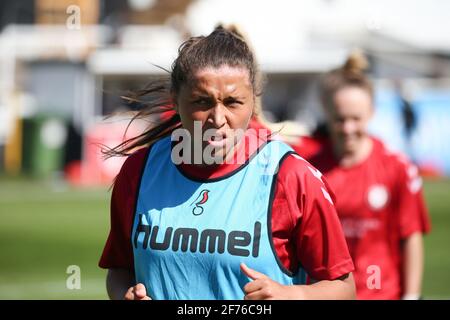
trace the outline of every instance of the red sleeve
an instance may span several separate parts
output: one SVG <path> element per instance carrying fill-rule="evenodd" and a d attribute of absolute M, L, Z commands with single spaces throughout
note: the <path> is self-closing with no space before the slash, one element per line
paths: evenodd
<path fill-rule="evenodd" d="M 334 196 L 321 173 L 305 160 L 297 155 L 291 155 L 282 163 L 278 176 L 279 183 L 284 190 L 291 219 L 293 225 L 292 232 L 292 239 L 294 240 L 296 257 L 309 276 L 316 280 L 332 280 L 352 272 L 354 268 L 338 216 L 334 206 Z"/>
<path fill-rule="evenodd" d="M 400 237 L 403 239 L 416 232 L 427 233 L 430 231 L 430 222 L 428 213 L 423 196 L 422 185 L 422 180 L 419 174 L 417 167 L 409 162 L 404 156 L 397 156 L 399 167 L 397 172 L 399 172 L 398 179 L 396 187 L 397 211 L 399 215 L 399 221 L 398 225 Z"/>
<path fill-rule="evenodd" d="M 106 269 L 113 268 L 119 268 L 134 269 L 133 254 L 131 242 L 131 234 L 137 194 L 142 171 L 148 150 L 148 148 L 144 148 L 139 150 L 129 157 L 124 163 L 115 181 L 111 197 L 110 214 L 111 223 L 109 235 L 99 262 L 99 266 Z"/>

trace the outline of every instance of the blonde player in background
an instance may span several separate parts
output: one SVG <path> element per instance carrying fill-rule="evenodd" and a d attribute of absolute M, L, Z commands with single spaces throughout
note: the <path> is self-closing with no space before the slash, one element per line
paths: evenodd
<path fill-rule="evenodd" d="M 421 295 L 421 285 L 423 270 L 423 253 L 422 235 L 430 230 L 429 219 L 422 193 L 422 182 L 417 168 L 404 155 L 389 151 L 383 143 L 368 133 L 368 125 L 374 111 L 373 100 L 373 85 L 363 72 L 368 64 L 361 51 L 354 51 L 342 67 L 333 70 L 322 76 L 321 91 L 322 102 L 326 115 L 328 135 L 316 136 L 312 138 L 304 137 L 294 144 L 293 148 L 321 171 L 329 183 L 337 198 L 336 206 L 356 269 L 355 278 L 358 299 L 418 299 Z"/>

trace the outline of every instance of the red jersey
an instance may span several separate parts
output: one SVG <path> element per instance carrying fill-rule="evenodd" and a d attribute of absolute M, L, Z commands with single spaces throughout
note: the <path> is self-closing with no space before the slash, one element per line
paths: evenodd
<path fill-rule="evenodd" d="M 401 241 L 416 232 L 427 233 L 430 228 L 429 220 L 422 193 L 422 181 L 415 166 L 408 161 L 405 156 L 388 151 L 379 140 L 372 138 L 373 146 L 371 153 L 363 162 L 351 167 L 340 167 L 334 156 L 331 143 L 325 140 L 320 141 L 321 148 L 317 147 L 318 141 L 311 138 L 304 138 L 293 148 L 301 155 L 305 155 L 309 161 L 322 171 L 336 196 L 336 208 L 342 224 L 352 258 L 355 264 L 355 278 L 358 299 L 399 299 L 402 294 L 402 258 Z"/>
<path fill-rule="evenodd" d="M 320 173 L 302 158 L 297 155 L 293 154 L 286 157 L 282 163 L 276 177 L 271 217 L 271 230 L 274 253 L 279 262 L 279 266 L 293 273 L 300 266 L 307 272 L 309 277 L 319 280 L 332 280 L 352 272 L 354 268 L 346 243 L 338 217 L 333 204 L 333 195 Z M 130 239 L 139 183 L 145 162 L 148 149 L 144 148 L 136 152 L 126 160 L 115 182 L 111 200 L 111 227 L 109 236 L 99 263 L 101 268 L 125 268 L 133 271 L 133 253 Z M 224 164 L 203 168 L 193 165 L 182 164 L 178 167 L 188 176 L 203 179 L 215 179 L 232 173 L 243 164 Z M 245 144 L 245 158 L 249 159 L 268 138 L 267 136 L 262 139 L 258 139 L 259 144 L 255 145 L 251 143 Z M 244 139 L 250 139 L 249 132 Z"/>

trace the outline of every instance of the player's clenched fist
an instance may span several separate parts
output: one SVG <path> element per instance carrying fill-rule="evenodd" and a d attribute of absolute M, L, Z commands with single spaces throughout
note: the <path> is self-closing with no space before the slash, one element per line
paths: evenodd
<path fill-rule="evenodd" d="M 125 300 L 151 300 L 151 298 L 147 296 L 146 289 L 144 285 L 140 283 L 130 288 L 129 288 L 126 293 L 124 297 Z"/>

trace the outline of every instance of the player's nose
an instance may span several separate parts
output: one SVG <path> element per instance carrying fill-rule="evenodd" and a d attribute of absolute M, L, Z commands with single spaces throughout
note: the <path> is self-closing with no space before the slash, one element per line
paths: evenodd
<path fill-rule="evenodd" d="M 350 120 L 345 120 L 343 123 L 341 128 L 343 133 L 347 134 L 351 134 L 355 132 L 357 129 L 356 123 L 354 121 Z"/>
<path fill-rule="evenodd" d="M 226 108 L 219 101 L 214 107 L 210 109 L 209 117 L 208 118 L 208 122 L 215 128 L 219 128 L 223 127 L 226 123 Z"/>

